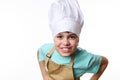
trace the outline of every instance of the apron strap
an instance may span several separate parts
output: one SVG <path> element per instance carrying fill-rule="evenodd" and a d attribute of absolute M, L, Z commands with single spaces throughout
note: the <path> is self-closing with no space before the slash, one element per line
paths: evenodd
<path fill-rule="evenodd" d="M 72 56 L 71 54 L 71 60 L 69 65 L 72 66 L 73 66 L 75 55 L 74 53 Z"/>
<path fill-rule="evenodd" d="M 54 47 L 49 51 L 51 52 L 47 53 L 46 57 L 47 55 L 45 62 L 45 67 L 46 71 L 48 71 L 48 67 L 47 69 L 49 58 L 50 60 L 51 56 L 55 49 L 55 47 Z"/>

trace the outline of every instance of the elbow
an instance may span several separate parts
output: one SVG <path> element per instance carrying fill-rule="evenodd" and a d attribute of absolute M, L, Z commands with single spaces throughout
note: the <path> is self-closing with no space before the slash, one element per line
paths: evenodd
<path fill-rule="evenodd" d="M 100 71 L 101 73 L 104 72 L 105 69 L 107 68 L 109 62 L 108 60 L 106 57 L 102 56 L 102 62 L 101 62 L 101 71 Z M 101 71 L 103 71 L 101 72 Z"/>
<path fill-rule="evenodd" d="M 109 61 L 106 57 L 102 56 L 102 64 L 107 67 L 107 66 L 109 62 Z"/>

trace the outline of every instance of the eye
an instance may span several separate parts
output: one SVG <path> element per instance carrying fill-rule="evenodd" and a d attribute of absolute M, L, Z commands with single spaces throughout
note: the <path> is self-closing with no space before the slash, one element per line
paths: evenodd
<path fill-rule="evenodd" d="M 69 38 L 70 39 L 74 40 L 75 39 L 78 37 L 75 35 L 70 35 Z"/>
<path fill-rule="evenodd" d="M 56 37 L 60 39 L 64 38 L 63 37 L 62 35 L 57 35 Z"/>

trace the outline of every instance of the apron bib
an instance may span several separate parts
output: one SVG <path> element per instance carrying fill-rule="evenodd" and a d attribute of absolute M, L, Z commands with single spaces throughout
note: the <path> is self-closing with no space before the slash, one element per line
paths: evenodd
<path fill-rule="evenodd" d="M 80 80 L 78 79 L 74 79 L 73 69 L 74 55 L 72 55 L 71 60 L 69 65 L 65 65 L 57 64 L 54 62 L 50 60 L 51 56 L 55 49 L 54 46 L 49 53 L 47 55 L 45 62 L 45 66 L 48 76 L 48 80 Z"/>

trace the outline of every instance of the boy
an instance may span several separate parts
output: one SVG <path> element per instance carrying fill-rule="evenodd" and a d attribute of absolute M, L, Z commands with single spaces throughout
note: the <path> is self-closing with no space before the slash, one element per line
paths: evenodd
<path fill-rule="evenodd" d="M 81 11 L 78 3 L 77 0 L 58 0 L 52 4 L 50 8 L 49 17 L 50 29 L 51 29 L 54 42 L 55 43 L 50 43 L 42 45 L 39 49 L 38 52 L 38 58 L 41 71 L 43 78 L 43 80 L 80 80 L 80 78 L 83 74 L 88 73 L 93 73 L 93 76 L 89 80 L 98 80 L 106 68 L 108 64 L 108 62 L 107 58 L 103 56 L 97 55 L 90 53 L 83 49 L 79 47 L 78 46 L 79 40 L 79 36 L 84 22 L 83 15 Z"/>

